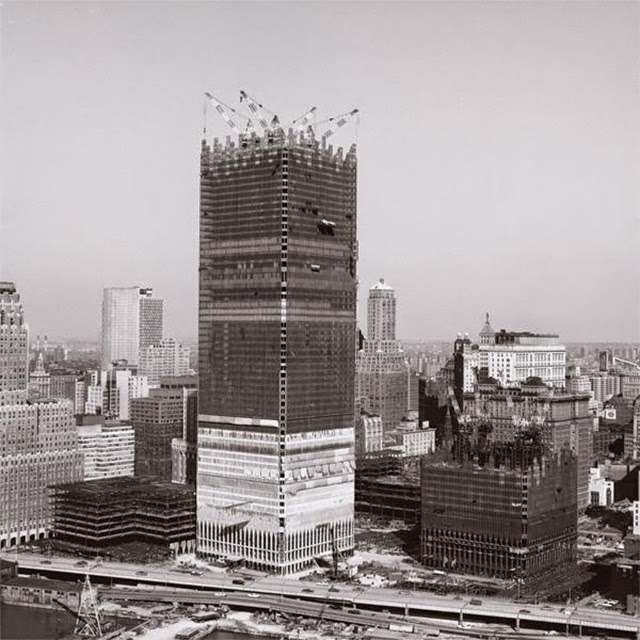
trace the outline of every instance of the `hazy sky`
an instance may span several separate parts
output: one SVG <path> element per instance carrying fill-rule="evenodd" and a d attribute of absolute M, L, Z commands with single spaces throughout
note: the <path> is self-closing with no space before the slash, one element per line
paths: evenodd
<path fill-rule="evenodd" d="M 18 283 L 34 335 L 98 337 L 103 286 L 146 284 L 166 300 L 166 333 L 182 338 L 196 336 L 199 154 L 205 89 L 235 105 L 243 88 L 288 121 L 316 104 L 321 118 L 360 107 L 361 123 L 341 130 L 341 143 L 357 138 L 359 157 L 358 207 L 360 300 L 362 309 L 369 288 L 381 275 L 397 289 L 400 337 L 452 339 L 458 331 L 477 333 L 488 310 L 496 327 L 557 331 L 567 340 L 639 340 L 639 211 L 640 207 L 639 6 L 637 2 L 322 2 L 2 3 L 0 112 L 1 156 L 0 276 Z M 215 121 L 215 132 L 227 136 L 223 121 Z"/>

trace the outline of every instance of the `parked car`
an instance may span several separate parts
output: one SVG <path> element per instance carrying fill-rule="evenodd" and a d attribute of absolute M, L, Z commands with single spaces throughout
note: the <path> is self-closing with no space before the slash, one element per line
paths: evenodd
<path fill-rule="evenodd" d="M 477 606 L 481 606 L 482 604 L 482 600 L 474 598 L 470 600 L 470 605 Z"/>
<path fill-rule="evenodd" d="M 245 583 L 245 581 L 241 579 L 237 578 L 232 581 L 233 584 L 242 585 L 246 584 Z"/>
<path fill-rule="evenodd" d="M 302 591 L 304 593 L 313 593 L 313 590 L 308 588 L 303 588 Z"/>

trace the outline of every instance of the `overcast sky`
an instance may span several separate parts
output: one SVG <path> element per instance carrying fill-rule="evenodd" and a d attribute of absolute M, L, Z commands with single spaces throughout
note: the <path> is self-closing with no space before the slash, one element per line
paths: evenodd
<path fill-rule="evenodd" d="M 476 334 L 489 310 L 495 327 L 556 331 L 566 340 L 639 340 L 639 205 L 640 201 L 639 8 L 638 2 L 536 2 L 115 3 L 2 3 L 0 111 L 1 156 L 0 277 L 17 281 L 33 332 L 59 337 L 98 337 L 103 286 L 150 285 L 166 302 L 166 333 L 181 338 L 196 336 L 199 154 L 205 89 L 233 104 L 243 88 L 288 121 L 316 104 L 321 118 L 359 107 L 362 121 L 341 130 L 341 143 L 357 139 L 359 158 L 358 204 L 360 301 L 363 308 L 368 289 L 381 275 L 397 290 L 399 335 L 404 338 L 449 339 L 461 330 Z M 223 122 L 211 122 L 218 134 L 227 135 Z"/>

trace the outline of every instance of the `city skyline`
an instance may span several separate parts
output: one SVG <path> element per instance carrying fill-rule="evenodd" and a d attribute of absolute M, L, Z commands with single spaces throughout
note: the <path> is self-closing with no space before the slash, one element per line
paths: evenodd
<path fill-rule="evenodd" d="M 497 327 L 557 332 L 565 342 L 639 340 L 637 249 L 638 173 L 638 6 L 634 3 L 503 3 L 285 4 L 94 4 L 39 5 L 10 3 L 2 6 L 2 93 L 0 105 L 2 144 L 2 208 L 0 212 L 0 277 L 17 282 L 30 312 L 32 334 L 85 338 L 98 337 L 102 288 L 147 282 L 167 304 L 167 332 L 181 339 L 196 336 L 197 284 L 197 143 L 201 137 L 204 90 L 237 106 L 239 89 L 244 88 L 287 121 L 317 103 L 319 119 L 359 107 L 363 121 L 343 128 L 334 144 L 358 143 L 360 231 L 359 325 L 365 324 L 366 289 L 382 276 L 397 290 L 400 307 L 398 334 L 403 339 L 452 339 L 457 332 L 477 332 L 486 310 L 497 319 Z M 272 35 L 286 15 L 288 39 L 274 43 Z M 209 121 L 210 135 L 227 136 L 224 124 Z M 46 167 L 35 186 L 29 179 L 35 167 Z M 214 24 L 217 38 L 204 36 Z M 249 53 L 269 48 L 270 56 Z"/>

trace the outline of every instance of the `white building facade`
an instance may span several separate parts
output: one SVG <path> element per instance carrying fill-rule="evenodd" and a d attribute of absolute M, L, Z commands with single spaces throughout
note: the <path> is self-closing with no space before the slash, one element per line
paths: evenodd
<path fill-rule="evenodd" d="M 383 427 L 381 417 L 375 415 L 361 414 L 356 421 L 355 442 L 355 446 L 356 458 L 361 457 L 368 453 L 381 450 L 383 447 Z"/>
<path fill-rule="evenodd" d="M 95 371 L 91 373 L 91 383 L 86 390 L 85 414 L 101 414 L 108 418 L 122 420 L 128 420 L 130 416 L 130 401 L 135 398 L 148 397 L 149 393 L 149 387 L 147 377 L 138 375 L 124 365 L 120 365 L 106 371 Z"/>
<path fill-rule="evenodd" d="M 566 368 L 566 347 L 559 342 L 559 336 L 552 334 L 535 334 L 528 332 L 508 332 L 503 330 L 495 334 L 493 343 L 479 344 L 479 367 L 486 369 L 489 376 L 498 381 L 503 387 L 518 387 L 530 377 L 537 377 L 550 387 L 563 388 L 565 384 Z"/>
<path fill-rule="evenodd" d="M 589 478 L 589 487 L 590 505 L 597 506 L 610 506 L 614 501 L 614 482 L 605 478 L 600 467 L 595 467 L 590 469 Z"/>
<path fill-rule="evenodd" d="M 189 349 L 184 347 L 173 338 L 163 338 L 158 345 L 151 345 L 141 351 L 139 373 L 146 376 L 151 387 L 159 386 L 161 377 L 172 376 L 184 376 L 189 375 L 190 371 L 189 364 Z"/>
<path fill-rule="evenodd" d="M 134 475 L 134 431 L 132 425 L 110 424 L 78 425 L 78 441 L 80 450 L 84 456 L 84 480 Z"/>
<path fill-rule="evenodd" d="M 113 287 L 104 289 L 102 311 L 102 369 L 107 370 L 114 361 L 125 360 L 131 365 L 139 365 L 141 352 L 151 345 L 160 343 L 163 333 L 163 299 L 153 298 L 153 289 L 135 286 L 133 287 Z"/>

